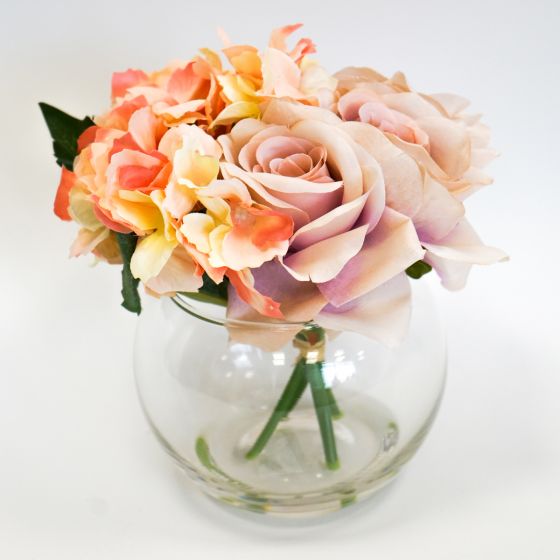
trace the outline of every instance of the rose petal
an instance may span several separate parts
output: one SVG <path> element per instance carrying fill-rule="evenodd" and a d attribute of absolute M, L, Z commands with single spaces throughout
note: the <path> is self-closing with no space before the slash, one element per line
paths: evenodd
<path fill-rule="evenodd" d="M 380 98 L 371 89 L 363 88 L 356 88 L 341 97 L 338 103 L 338 110 L 343 120 L 348 121 L 354 121 L 359 120 L 359 110 L 362 105 L 371 101 L 379 101 Z"/>
<path fill-rule="evenodd" d="M 425 259 L 438 273 L 444 287 L 450 290 L 458 290 L 464 288 L 472 264 L 486 265 L 508 260 L 507 254 L 498 249 L 484 246 L 476 233 L 464 217 L 451 232 L 444 238 L 435 243 L 425 243 L 427 251 Z"/>
<path fill-rule="evenodd" d="M 343 131 L 318 121 L 305 120 L 297 123 L 292 127 L 292 132 L 317 144 L 324 146 L 328 154 L 329 166 L 336 170 L 343 183 L 343 203 L 350 201 L 362 195 L 364 191 L 361 169 L 356 153 L 352 148 L 352 140 L 347 137 Z"/>
<path fill-rule="evenodd" d="M 431 156 L 424 146 L 407 142 L 393 134 L 387 133 L 386 136 L 395 146 L 411 157 L 425 168 L 427 172 L 437 180 L 443 182 L 450 179 L 445 172 L 436 162 Z"/>
<path fill-rule="evenodd" d="M 228 328 L 232 340 L 243 343 L 255 345 L 268 351 L 272 351 L 280 348 L 291 341 L 302 328 L 302 323 L 313 319 L 327 302 L 314 284 L 310 282 L 300 282 L 294 279 L 282 266 L 277 260 L 273 260 L 252 271 L 255 281 L 255 289 L 279 302 L 286 321 L 295 322 L 291 325 L 286 323 L 275 325 L 275 320 L 264 317 L 242 300 L 231 286 L 229 290 L 227 315 L 228 319 Z M 271 322 L 270 327 L 261 327 L 262 322 Z M 235 323 L 242 320 L 247 323 Z M 256 322 L 254 326 L 249 322 Z"/>
<path fill-rule="evenodd" d="M 411 295 L 410 284 L 405 274 L 401 273 L 373 290 L 345 305 L 338 307 L 328 305 L 316 316 L 316 322 L 324 328 L 336 331 L 347 331 L 356 332 L 379 341 L 390 347 L 395 347 L 402 341 L 408 329 L 411 309 Z"/>
<path fill-rule="evenodd" d="M 293 136 L 283 136 L 277 135 L 260 142 L 256 150 L 255 155 L 257 161 L 260 165 L 263 171 L 270 173 L 270 161 L 275 158 L 285 158 L 290 155 L 297 154 L 306 153 L 312 149 L 315 145 L 304 139 Z"/>
<path fill-rule="evenodd" d="M 423 260 L 430 265 L 437 273 L 441 280 L 442 286 L 448 290 L 452 291 L 456 291 L 464 288 L 466 284 L 472 265 L 468 263 L 453 261 L 438 257 L 434 254 L 428 251 Z"/>
<path fill-rule="evenodd" d="M 292 238 L 290 247 L 294 250 L 299 251 L 323 240 L 331 238 L 347 231 L 354 225 L 361 213 L 368 199 L 369 193 L 367 193 L 350 202 L 337 207 L 329 212 L 322 215 L 313 221 L 299 229 Z"/>
<path fill-rule="evenodd" d="M 458 178 L 469 168 L 470 162 L 471 146 L 469 136 L 466 130 L 460 123 L 439 117 L 426 117 L 417 120 L 418 125 L 428 134 L 430 141 L 430 155 L 449 177 L 454 179 Z"/>
<path fill-rule="evenodd" d="M 376 128 L 363 123 L 349 122 L 344 124 L 343 129 L 378 162 L 382 170 L 385 187 L 387 205 L 399 212 L 408 216 L 414 215 L 422 205 L 424 179 L 416 161 L 397 147 L 380 131 Z"/>
<path fill-rule="evenodd" d="M 338 81 L 340 89 L 345 90 L 353 89 L 359 84 L 375 83 L 378 82 L 380 83 L 388 81 L 386 77 L 370 68 L 364 67 L 347 67 L 334 74 L 334 76 Z"/>
<path fill-rule="evenodd" d="M 466 219 L 462 219 L 452 231 L 445 237 L 434 243 L 424 243 L 424 245 L 429 252 L 437 257 L 460 262 L 466 262 L 472 264 L 487 265 L 502 261 L 508 260 L 508 256 L 502 251 L 496 248 L 483 245 L 480 239 L 472 227 Z"/>
<path fill-rule="evenodd" d="M 235 178 L 241 180 L 254 193 L 256 201 L 261 202 L 273 208 L 275 208 L 289 215 L 294 221 L 296 229 L 310 220 L 309 215 L 301 209 L 273 195 L 257 181 L 253 178 L 252 174 L 246 172 L 236 165 L 228 163 L 222 163 L 220 166 L 224 178 L 228 179 Z"/>
<path fill-rule="evenodd" d="M 469 100 L 456 94 L 444 93 L 438 93 L 425 96 L 428 101 L 434 100 L 444 111 L 449 117 L 452 117 L 459 113 L 469 106 L 470 102 Z"/>
<path fill-rule="evenodd" d="M 272 123 L 276 125 L 283 125 L 287 127 L 291 127 L 296 123 L 302 120 L 310 119 L 334 125 L 338 125 L 342 122 L 336 114 L 329 110 L 311 106 L 284 99 L 272 99 L 263 104 L 261 108 L 262 114 L 262 121 L 265 123 Z"/>
<path fill-rule="evenodd" d="M 254 118 L 246 118 L 235 124 L 229 134 L 225 134 L 218 137 L 218 141 L 223 150 L 225 161 L 233 163 L 237 161 L 241 148 L 247 145 L 252 138 L 257 134 L 268 127 L 262 122 Z M 248 167 L 244 167 L 246 170 L 252 168 L 253 163 Z M 284 127 L 280 130 L 286 130 Z"/>
<path fill-rule="evenodd" d="M 427 174 L 425 178 L 423 203 L 420 209 L 414 214 L 413 219 L 418 235 L 422 242 L 436 241 L 446 236 L 457 224 L 464 215 L 465 211 L 463 204 L 454 197 L 445 187 L 438 183 Z"/>
<path fill-rule="evenodd" d="M 300 220 L 299 215 L 293 216 L 296 228 L 327 213 L 340 204 L 342 199 L 342 182 L 313 183 L 297 178 L 293 178 L 268 174 L 252 174 L 259 177 L 259 183 L 265 187 L 269 195 L 289 205 L 290 206 L 282 211 L 289 211 L 292 207 L 305 214 L 305 220 Z"/>
<path fill-rule="evenodd" d="M 438 120 L 447 120 L 441 119 L 441 115 L 435 107 L 420 95 L 414 92 L 400 92 L 382 95 L 382 100 L 388 107 L 406 115 L 417 121 L 421 119 L 432 117 L 438 118 Z"/>
<path fill-rule="evenodd" d="M 336 277 L 345 266 L 360 250 L 364 243 L 364 239 L 367 234 L 368 225 L 365 225 L 320 241 L 285 258 L 283 264 L 293 277 L 301 281 L 311 281 L 317 283 L 327 282 Z"/>
<path fill-rule="evenodd" d="M 383 215 L 377 226 L 366 238 L 361 251 L 345 265 L 341 272 L 332 280 L 318 286 L 329 302 L 336 306 L 341 306 L 371 291 L 403 271 L 409 266 L 423 257 L 424 253 L 411 220 L 405 216 L 387 207 L 384 211 Z"/>
<path fill-rule="evenodd" d="M 255 279 L 255 286 L 259 291 L 280 302 L 282 311 L 287 321 L 302 322 L 311 321 L 327 303 L 326 299 L 312 282 L 302 282 L 295 279 L 282 265 L 277 259 L 265 263 L 260 267 L 252 271 Z"/>

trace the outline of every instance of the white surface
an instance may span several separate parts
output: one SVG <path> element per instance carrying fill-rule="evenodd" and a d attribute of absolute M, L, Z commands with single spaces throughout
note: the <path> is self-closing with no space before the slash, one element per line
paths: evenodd
<path fill-rule="evenodd" d="M 243 558 L 323 558 L 553 560 L 560 557 L 560 460 L 559 241 L 559 83 L 558 70 L 560 9 L 556 1 L 382 2 L 344 0 L 334 4 L 285 1 L 275 3 L 203 2 L 29 2 L 21 1 L 0 6 L 1 121 L 0 150 L 1 227 L 0 324 L 0 558 L 8 560 Z M 510 251 L 512 263 L 476 270 L 463 294 L 438 293 L 449 330 L 450 378 L 440 417 L 426 443 L 403 476 L 378 498 L 316 523 L 279 523 L 222 509 L 179 485 L 173 468 L 152 437 L 137 405 L 131 369 L 131 348 L 135 319 L 119 307 L 119 270 L 101 266 L 90 270 L 86 262 L 65 259 L 75 228 L 57 221 L 50 212 L 58 175 L 36 102 L 43 99 L 78 115 L 99 112 L 108 102 L 110 72 L 130 66 L 153 68 L 204 45 L 219 47 L 213 28 L 222 24 L 236 40 L 263 43 L 271 27 L 300 20 L 307 23 L 305 32 L 317 42 L 322 61 L 331 71 L 350 63 L 371 65 L 386 73 L 402 68 L 416 88 L 426 91 L 450 90 L 471 97 L 475 111 L 484 111 L 503 157 L 491 166 L 497 183 L 469 201 L 470 216 L 485 240 Z"/>

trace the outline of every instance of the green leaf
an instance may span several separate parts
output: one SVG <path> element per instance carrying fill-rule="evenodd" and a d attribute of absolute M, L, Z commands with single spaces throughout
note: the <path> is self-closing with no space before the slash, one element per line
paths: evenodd
<path fill-rule="evenodd" d="M 427 263 L 421 260 L 419 260 L 410 266 L 406 269 L 406 273 L 410 278 L 418 279 L 432 270 L 432 267 Z"/>
<path fill-rule="evenodd" d="M 122 288 L 121 293 L 123 297 L 123 301 L 121 305 L 127 310 L 137 314 L 141 313 L 141 303 L 138 288 L 139 280 L 133 277 L 130 266 L 130 262 L 136 246 L 138 238 L 134 233 L 128 234 L 120 233 L 116 233 L 118 243 L 122 257 L 123 262 L 122 277 Z"/>
<path fill-rule="evenodd" d="M 228 299 L 228 286 L 229 282 L 226 277 L 220 284 L 216 284 L 207 274 L 203 274 L 203 286 L 196 292 L 180 292 L 188 297 L 197 301 L 219 305 L 226 306 Z"/>
<path fill-rule="evenodd" d="M 58 165 L 63 166 L 72 171 L 74 159 L 77 154 L 77 141 L 82 132 L 94 124 L 93 120 L 89 117 L 80 120 L 50 105 L 40 102 L 39 106 L 53 140 L 53 145 L 54 153 Z"/>

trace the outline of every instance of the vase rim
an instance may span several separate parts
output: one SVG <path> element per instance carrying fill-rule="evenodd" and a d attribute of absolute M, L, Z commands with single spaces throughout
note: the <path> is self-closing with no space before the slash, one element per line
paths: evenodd
<path fill-rule="evenodd" d="M 210 323 L 227 327 L 250 329 L 290 330 L 297 329 L 312 328 L 317 325 L 311 320 L 301 322 L 272 319 L 259 321 L 240 319 L 235 319 L 227 317 L 225 312 L 226 308 L 216 303 L 202 302 L 194 299 L 184 294 L 176 294 L 170 298 L 178 307 L 190 315 L 202 320 Z"/>

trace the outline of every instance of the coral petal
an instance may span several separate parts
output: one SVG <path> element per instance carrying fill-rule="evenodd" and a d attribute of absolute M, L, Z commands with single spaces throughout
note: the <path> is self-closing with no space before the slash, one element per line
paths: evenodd
<path fill-rule="evenodd" d="M 254 286 L 254 279 L 249 269 L 245 269 L 241 271 L 236 271 L 228 270 L 226 274 L 237 293 L 240 298 L 262 315 L 272 318 L 284 319 L 284 315 L 280 310 L 280 304 L 269 297 L 265 296 L 257 291 Z"/>
<path fill-rule="evenodd" d="M 113 100 L 118 97 L 122 97 L 130 87 L 137 86 L 144 83 L 148 80 L 148 76 L 143 71 L 134 69 L 130 69 L 123 72 L 113 72 L 111 88 Z"/>
<path fill-rule="evenodd" d="M 54 212 L 61 220 L 70 221 L 72 218 L 68 212 L 70 191 L 76 182 L 76 178 L 75 174 L 64 167 L 62 167 L 61 178 L 57 190 L 54 203 Z"/>

